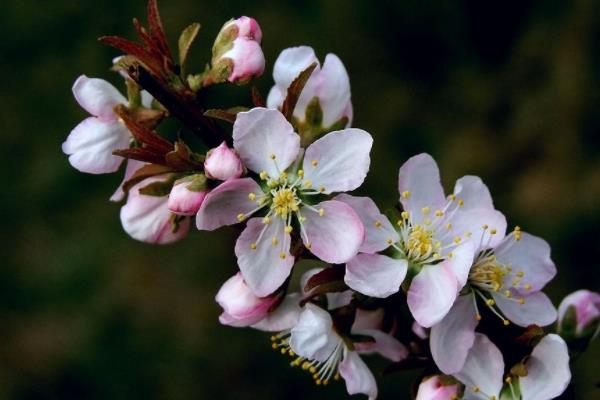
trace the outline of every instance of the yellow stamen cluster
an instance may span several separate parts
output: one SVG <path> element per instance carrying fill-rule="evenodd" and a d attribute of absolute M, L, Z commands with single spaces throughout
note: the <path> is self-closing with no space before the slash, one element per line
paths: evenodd
<path fill-rule="evenodd" d="M 498 263 L 495 255 L 492 254 L 483 258 L 476 263 L 470 272 L 469 278 L 471 282 L 486 289 L 490 289 L 497 292 L 504 286 L 504 278 L 510 271 L 508 268 Z"/>
<path fill-rule="evenodd" d="M 294 189 L 284 188 L 274 193 L 271 207 L 275 215 L 286 219 L 288 215 L 299 210 L 299 200 L 296 194 Z"/>
<path fill-rule="evenodd" d="M 433 232 L 427 229 L 421 225 L 417 225 L 412 228 L 408 238 L 407 249 L 409 253 L 417 257 L 421 257 L 426 255 L 432 253 L 434 249 L 433 236 Z"/>

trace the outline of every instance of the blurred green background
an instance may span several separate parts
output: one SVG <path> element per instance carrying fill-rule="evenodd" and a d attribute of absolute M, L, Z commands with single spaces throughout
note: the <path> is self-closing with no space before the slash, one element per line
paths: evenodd
<path fill-rule="evenodd" d="M 119 54 L 95 41 L 101 34 L 133 35 L 131 17 L 145 17 L 145 1 L 3 0 L 0 4 L 0 112 L 2 147 L 2 261 L 0 265 L 0 399 L 321 399 L 345 398 L 343 384 L 316 389 L 308 375 L 287 366 L 289 360 L 270 350 L 267 334 L 218 325 L 219 310 L 213 299 L 221 283 L 236 271 L 233 231 L 225 229 L 213 234 L 192 232 L 186 241 L 168 247 L 154 247 L 133 241 L 120 229 L 118 206 L 107 201 L 122 175 L 88 176 L 71 168 L 59 147 L 72 128 L 86 116 L 71 97 L 71 85 L 79 74 L 108 79 L 119 86 L 122 79 L 108 71 L 111 58 Z M 497 204 L 511 223 L 549 240 L 560 275 L 547 289 L 555 303 L 576 288 L 600 289 L 598 253 L 600 230 L 600 2 L 588 0 L 434 1 L 218 1 L 162 0 L 159 5 L 172 43 L 181 29 L 195 20 L 204 24 L 199 41 L 192 54 L 196 68 L 208 60 L 211 42 L 224 21 L 237 15 L 253 15 L 262 25 L 268 68 L 258 83 L 265 96 L 272 82 L 272 65 L 280 49 L 307 43 L 322 57 L 333 51 L 345 62 L 351 78 L 356 126 L 371 132 L 375 139 L 371 172 L 360 193 L 370 193 L 382 207 L 395 204 L 397 169 L 409 156 L 426 150 L 439 161 L 447 189 L 462 174 L 479 174 L 489 186 Z M 574 363 L 574 388 L 569 398 L 600 399 L 598 365 L 599 343 Z M 412 374 L 395 374 L 379 379 L 381 399 L 406 399 Z M 249 102 L 247 89 L 223 88 L 215 96 L 231 105 Z"/>

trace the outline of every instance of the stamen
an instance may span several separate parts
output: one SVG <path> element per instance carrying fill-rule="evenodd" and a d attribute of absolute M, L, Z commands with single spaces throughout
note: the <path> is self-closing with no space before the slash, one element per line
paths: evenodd
<path fill-rule="evenodd" d="M 318 165 L 318 161 L 316 160 L 312 160 L 311 163 L 312 166 L 315 167 Z"/>
<path fill-rule="evenodd" d="M 403 191 L 401 194 L 401 195 L 404 199 L 408 199 L 410 197 L 411 193 L 410 191 Z"/>

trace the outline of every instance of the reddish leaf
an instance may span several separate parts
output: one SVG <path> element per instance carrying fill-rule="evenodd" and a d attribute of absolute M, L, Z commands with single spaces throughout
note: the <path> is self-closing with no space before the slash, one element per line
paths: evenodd
<path fill-rule="evenodd" d="M 128 128 L 136 139 L 150 147 L 150 149 L 159 154 L 165 154 L 173 150 L 173 145 L 168 141 L 159 136 L 157 133 L 145 127 L 134 120 L 129 114 L 123 105 L 115 106 L 115 112 L 121 117 Z"/>
<path fill-rule="evenodd" d="M 336 265 L 328 268 L 326 268 L 311 277 L 306 284 L 304 289 L 307 293 L 319 286 L 335 284 L 336 283 L 343 282 L 345 271 L 344 267 L 340 265 Z"/>
<path fill-rule="evenodd" d="M 231 112 L 226 110 L 218 109 L 210 109 L 204 112 L 204 116 L 221 120 L 232 123 L 234 123 L 236 119 L 236 113 Z"/>
<path fill-rule="evenodd" d="M 177 170 L 199 170 L 203 168 L 203 165 L 193 159 L 192 154 L 188 146 L 182 141 L 175 142 L 175 149 L 172 151 L 166 154 L 165 159 L 168 165 L 173 168 Z"/>
<path fill-rule="evenodd" d="M 150 165 L 145 165 L 136 171 L 134 173 L 123 185 L 123 189 L 126 194 L 135 184 L 136 184 L 147 178 L 171 172 L 173 172 L 172 168 L 162 165 L 152 164 L 148 164 Z"/>
<path fill-rule="evenodd" d="M 267 105 L 266 104 L 259 90 L 256 86 L 252 86 L 251 93 L 252 97 L 252 101 L 255 107 L 264 107 Z"/>
<path fill-rule="evenodd" d="M 112 154 L 122 157 L 155 164 L 166 165 L 166 162 L 163 155 L 152 151 L 146 148 L 133 148 L 129 149 L 115 150 Z"/>
<path fill-rule="evenodd" d="M 157 4 L 157 0 L 148 0 L 147 12 L 148 14 L 148 22 L 152 38 L 156 40 L 159 47 L 163 55 L 167 56 L 171 61 L 172 57 L 171 54 L 160 16 Z"/>
<path fill-rule="evenodd" d="M 282 105 L 281 113 L 289 120 L 293 114 L 294 110 L 296 106 L 301 93 L 305 86 L 312 73 L 317 66 L 317 62 L 314 62 L 307 68 L 298 75 L 290 85 L 287 91 L 287 95 Z"/>

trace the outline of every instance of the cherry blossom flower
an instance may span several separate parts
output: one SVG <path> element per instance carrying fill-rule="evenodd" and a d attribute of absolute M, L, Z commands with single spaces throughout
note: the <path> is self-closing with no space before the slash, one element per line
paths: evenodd
<path fill-rule="evenodd" d="M 436 375 L 425 378 L 419 385 L 416 400 L 454 400 L 458 399 L 459 387 L 458 383 L 454 382 L 447 382 L 450 378 Z"/>
<path fill-rule="evenodd" d="M 565 297 L 560 304 L 558 310 L 558 317 L 559 323 L 558 330 L 563 337 L 568 336 L 581 337 L 589 335 L 596 336 L 600 330 L 600 294 L 586 290 L 578 290 Z"/>
<path fill-rule="evenodd" d="M 120 216 L 122 225 L 125 231 L 134 239 L 145 242 L 155 244 L 168 244 L 179 240 L 186 236 L 189 230 L 190 222 L 190 218 L 178 218 L 175 214 L 171 213 L 168 207 L 168 195 L 161 196 L 147 195 L 140 193 L 140 189 L 154 183 L 167 181 L 168 176 L 161 175 L 142 180 L 131 188 L 128 195 L 126 203 L 121 209 Z"/>
<path fill-rule="evenodd" d="M 408 292 L 408 304 L 414 318 L 423 327 L 431 327 L 442 319 L 450 309 L 460 289 L 466 284 L 469 270 L 475 253 L 475 245 L 470 238 L 482 235 L 484 223 L 497 227 L 493 230 L 504 231 L 506 224 L 504 216 L 495 209 L 486 187 L 478 177 L 466 176 L 457 181 L 453 193 L 446 198 L 441 185 L 439 171 L 435 161 L 426 153 L 410 158 L 400 169 L 399 178 L 400 201 L 405 209 L 395 227 L 380 211 L 370 198 L 339 195 L 334 199 L 350 204 L 359 215 L 366 229 L 366 238 L 357 256 L 346 264 L 345 282 L 348 286 L 365 295 L 383 298 L 397 292 L 408 273 L 412 278 Z M 497 243 L 499 238 L 492 236 L 491 243 Z"/>
<path fill-rule="evenodd" d="M 506 394 L 505 398 L 513 400 L 549 400 L 559 396 L 563 393 L 571 379 L 568 350 L 565 342 L 560 336 L 553 334 L 545 335 L 534 348 L 530 356 L 524 364 L 527 375 L 520 378 L 509 376 L 504 379 L 505 367 L 502 355 L 498 349 L 485 335 L 477 333 L 472 347 L 469 352 L 463 367 L 454 377 L 466 385 L 463 398 L 467 400 L 499 400 L 501 391 Z M 503 391 L 503 381 L 507 384 Z"/>
<path fill-rule="evenodd" d="M 477 304 L 478 298 L 494 314 L 500 318 L 504 325 L 508 325 L 510 321 L 524 328 L 532 324 L 545 326 L 554 322 L 557 316 L 556 309 L 548 298 L 541 290 L 556 274 L 556 268 L 550 257 L 550 247 L 545 241 L 537 237 L 521 231 L 518 227 L 494 246 L 489 246 L 499 233 L 503 236 L 504 231 L 492 235 L 488 226 L 484 230 L 479 240 L 478 253 L 469 272 L 467 288 L 443 320 L 432 328 L 430 341 L 433 358 L 440 369 L 447 374 L 455 373 L 462 367 L 468 350 L 472 346 L 474 339 L 474 331 L 481 317 Z"/>
<path fill-rule="evenodd" d="M 230 179 L 239 178 L 244 173 L 242 163 L 238 155 L 223 142 L 222 144 L 208 152 L 204 163 L 204 167 L 207 178 L 225 181 Z"/>
<path fill-rule="evenodd" d="M 322 66 L 317 66 L 312 73 L 301 94 L 293 114 L 296 119 L 302 124 L 306 122 L 307 114 L 307 109 L 311 103 L 318 99 L 323 114 L 322 127 L 328 128 L 346 119 L 345 123 L 342 127 L 347 127 L 351 125 L 353 114 L 348 73 L 340 59 L 335 54 L 328 54 Z M 286 98 L 288 88 L 296 77 L 313 63 L 320 64 L 312 47 L 301 46 L 286 49 L 281 52 L 274 65 L 273 76 L 275 83 L 267 98 L 267 107 L 272 108 L 280 108 Z"/>
<path fill-rule="evenodd" d="M 235 248 L 239 266 L 246 282 L 258 297 L 267 296 L 280 286 L 288 276 L 294 263 L 294 256 L 290 253 L 291 235 L 295 228 L 305 245 L 314 255 L 329 263 L 344 263 L 356 254 L 364 239 L 364 228 L 359 218 L 351 207 L 341 201 L 327 200 L 316 203 L 313 199 L 336 192 L 352 190 L 361 185 L 369 168 L 372 137 L 366 132 L 355 128 L 332 132 L 314 142 L 303 152 L 299 145 L 300 138 L 278 110 L 259 108 L 238 114 L 233 129 L 234 147 L 247 168 L 260 176 L 261 185 L 250 177 L 225 181 L 207 195 L 197 215 L 197 227 L 202 230 L 210 230 L 248 220 L 247 226 L 238 239 Z M 262 217 L 249 218 L 258 211 L 266 211 Z"/>

